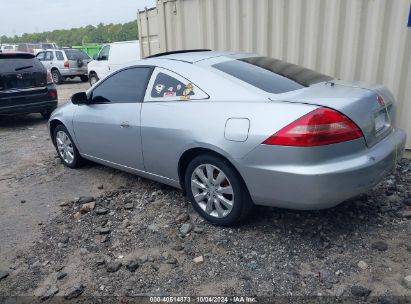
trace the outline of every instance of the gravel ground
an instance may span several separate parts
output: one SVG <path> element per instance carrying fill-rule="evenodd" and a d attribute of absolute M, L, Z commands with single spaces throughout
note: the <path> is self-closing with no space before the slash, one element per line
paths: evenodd
<path fill-rule="evenodd" d="M 255 208 L 251 216 L 243 225 L 233 228 L 223 228 L 210 225 L 199 218 L 180 192 L 156 183 L 91 163 L 80 170 L 71 170 L 64 167 L 57 158 L 48 137 L 46 126 L 38 115 L 0 120 L 0 190 L 2 194 L 0 216 L 0 296 L 37 296 L 46 299 L 62 296 L 80 299 L 103 296 L 176 295 L 319 296 L 354 296 L 382 303 L 406 303 L 411 300 L 411 273 L 411 161 L 402 159 L 396 171 L 370 192 L 329 210 L 310 212 L 301 212 L 262 207 Z M 73 83 L 59 86 L 60 97 L 68 97 L 71 93 L 88 88 L 85 84 Z"/>

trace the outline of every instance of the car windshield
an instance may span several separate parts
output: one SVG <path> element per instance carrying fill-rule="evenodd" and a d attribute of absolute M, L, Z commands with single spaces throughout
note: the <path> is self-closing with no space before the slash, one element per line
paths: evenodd
<path fill-rule="evenodd" d="M 69 61 L 70 60 L 86 59 L 90 59 L 90 57 L 85 53 L 79 50 L 65 50 L 66 55 Z"/>
<path fill-rule="evenodd" d="M 213 65 L 213 67 L 232 76 L 269 93 L 279 94 L 303 88 L 319 82 L 332 80 L 333 78 L 302 67 L 279 60 L 267 57 L 249 57 L 240 59 L 227 61 Z"/>

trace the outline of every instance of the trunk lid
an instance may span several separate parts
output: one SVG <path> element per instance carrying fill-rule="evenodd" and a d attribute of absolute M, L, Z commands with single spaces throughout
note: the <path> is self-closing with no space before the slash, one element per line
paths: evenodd
<path fill-rule="evenodd" d="M 10 54 L 0 54 L 0 105 L 8 105 L 28 94 L 41 94 L 47 91 L 47 71 L 37 59 L 33 55 L 21 53 L 12 53 Z"/>
<path fill-rule="evenodd" d="M 47 76 L 45 73 L 37 71 L 27 71 L 23 73 L 14 72 L 0 75 L 0 92 L 22 89 L 41 87 L 46 86 Z"/>
<path fill-rule="evenodd" d="M 303 89 L 289 92 L 282 94 L 270 94 L 270 100 L 277 101 L 283 101 L 316 105 L 335 109 L 348 117 L 362 130 L 367 146 L 369 147 L 373 146 L 388 135 L 391 131 L 395 120 L 394 113 L 394 98 L 388 89 L 380 85 L 372 85 L 361 82 L 349 82 L 336 80 L 334 81 L 319 83 Z"/>

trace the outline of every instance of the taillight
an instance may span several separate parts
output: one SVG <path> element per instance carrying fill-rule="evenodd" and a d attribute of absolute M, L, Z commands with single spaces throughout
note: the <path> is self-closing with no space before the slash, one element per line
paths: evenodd
<path fill-rule="evenodd" d="M 269 145 L 292 146 L 298 146 L 303 147 L 327 145 L 353 140 L 363 137 L 362 131 L 357 126 L 357 125 L 344 115 L 334 110 L 327 108 L 320 108 L 311 112 L 290 124 L 263 142 L 263 144 Z"/>
<path fill-rule="evenodd" d="M 64 68 L 69 68 L 69 61 L 64 61 Z"/>
<path fill-rule="evenodd" d="M 54 99 L 57 99 L 57 91 L 53 90 L 50 90 L 49 92 L 49 96 Z"/>
<path fill-rule="evenodd" d="M 47 84 L 52 84 L 53 82 L 53 80 L 51 72 L 47 70 Z"/>

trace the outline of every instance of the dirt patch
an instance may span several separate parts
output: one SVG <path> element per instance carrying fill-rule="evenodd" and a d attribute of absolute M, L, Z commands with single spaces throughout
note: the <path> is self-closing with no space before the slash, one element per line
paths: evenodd
<path fill-rule="evenodd" d="M 403 284 L 403 278 L 411 273 L 410 220 L 403 216 L 410 202 L 411 163 L 403 159 L 395 175 L 390 176 L 371 192 L 330 210 L 310 212 L 299 212 L 268 208 L 256 208 L 248 221 L 241 226 L 233 228 L 224 228 L 213 226 L 203 221 L 193 210 L 179 191 L 133 176 L 127 177 L 127 184 L 114 191 L 107 191 L 93 200 L 97 203 L 94 210 L 82 215 L 77 215 L 82 205 L 80 198 L 64 203 L 60 214 L 43 224 L 41 239 L 28 250 L 19 250 L 11 265 L 10 276 L 0 284 L 0 293 L 17 295 L 28 294 L 40 295 L 53 288 L 58 288 L 60 294 L 66 293 L 75 286 L 85 286 L 83 296 L 185 295 L 228 295 L 243 294 L 252 296 L 289 295 L 311 296 L 324 295 L 350 295 L 356 292 L 355 286 L 364 288 L 372 296 L 410 296 L 411 292 Z M 61 281 L 56 279 L 61 271 L 67 274 Z M 204 261 L 196 263 L 194 259 L 202 256 Z M 189 229 L 182 229 L 182 225 L 190 225 Z"/>

